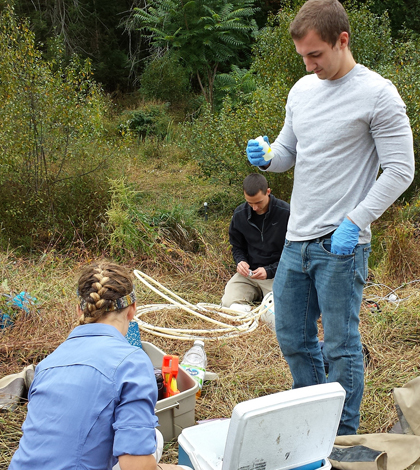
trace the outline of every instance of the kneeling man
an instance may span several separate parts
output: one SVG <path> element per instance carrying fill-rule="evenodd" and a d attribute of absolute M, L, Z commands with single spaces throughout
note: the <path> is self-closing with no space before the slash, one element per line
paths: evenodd
<path fill-rule="evenodd" d="M 233 258 L 237 266 L 237 272 L 227 283 L 222 301 L 222 306 L 246 311 L 250 309 L 249 303 L 261 301 L 266 294 L 272 291 L 273 279 L 275 275 L 280 257 L 283 248 L 289 215 L 289 204 L 276 198 L 272 194 L 265 177 L 258 173 L 252 173 L 246 177 L 243 184 L 244 196 L 246 201 L 235 209 L 229 228 L 229 238 L 232 249 Z"/>

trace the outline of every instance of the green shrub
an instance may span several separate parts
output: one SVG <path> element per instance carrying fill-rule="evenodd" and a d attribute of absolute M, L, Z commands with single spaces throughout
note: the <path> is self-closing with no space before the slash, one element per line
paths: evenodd
<path fill-rule="evenodd" d="M 108 246 L 109 250 L 114 256 L 119 257 L 126 254 L 131 255 L 138 253 L 147 255 L 152 252 L 156 239 L 156 234 L 150 224 L 146 215 L 137 209 L 140 204 L 141 198 L 141 194 L 137 191 L 129 186 L 124 178 L 119 178 L 114 180 L 110 180 L 110 191 L 111 197 L 106 214 L 108 221 Z"/>
<path fill-rule="evenodd" d="M 360 63 L 371 69 L 381 73 L 382 67 L 392 63 L 394 51 L 389 18 L 386 12 L 380 16 L 375 15 L 370 12 L 367 7 L 363 5 L 359 7 L 355 6 L 353 3 L 349 3 L 347 9 L 351 26 L 351 34 L 350 47 L 356 62 Z"/>
<path fill-rule="evenodd" d="M 278 116 L 284 116 L 284 108 L 285 102 L 284 87 L 279 86 L 269 90 L 260 87 L 254 94 L 252 102 L 234 107 L 230 105 L 230 100 L 226 99 L 220 114 L 212 114 L 210 108 L 205 108 L 200 118 L 191 125 L 186 125 L 184 134 L 191 157 L 196 161 L 200 169 L 201 176 L 210 180 L 217 184 L 226 184 L 241 190 L 243 179 L 250 173 L 258 170 L 250 165 L 245 154 L 247 139 L 267 134 L 271 142 L 276 138 L 278 132 L 277 128 L 282 119 Z M 284 191 L 285 188 L 289 189 L 291 184 L 290 172 L 285 174 L 270 174 L 274 187 L 283 189 L 277 196 L 288 199 L 289 193 Z"/>
<path fill-rule="evenodd" d="M 159 104 L 147 103 L 140 109 L 132 111 L 126 112 L 124 116 L 125 118 L 124 122 L 119 125 L 121 134 L 131 133 L 135 135 L 140 139 L 143 139 L 149 136 L 155 136 L 162 140 L 167 135 L 170 130 L 172 122 L 172 119 L 168 112 L 169 103 Z"/>
<path fill-rule="evenodd" d="M 420 80 L 418 71 L 420 62 L 420 37 L 409 32 L 405 31 L 401 38 L 394 42 L 393 62 L 384 66 L 381 71 L 382 75 L 391 80 L 397 88 L 407 107 L 407 114 L 410 118 L 410 122 L 413 133 L 416 168 L 420 163 Z M 413 197 L 415 197 L 420 186 L 420 172 L 416 170 L 413 184 L 404 194 L 405 199 L 409 200 Z"/>
<path fill-rule="evenodd" d="M 193 208 L 186 208 L 179 204 L 168 205 L 168 209 L 157 209 L 153 208 L 145 209 L 141 192 L 136 190 L 133 186 L 128 184 L 125 178 L 119 178 L 110 181 L 110 187 L 111 199 L 106 214 L 108 221 L 108 250 L 117 258 L 124 256 L 156 257 L 163 254 L 168 250 L 174 249 L 194 253 L 201 252 L 202 246 L 201 231 Z"/>
<path fill-rule="evenodd" d="M 171 103 L 177 103 L 185 100 L 185 96 L 190 92 L 190 88 L 189 75 L 187 71 L 179 62 L 179 61 L 168 53 L 161 57 L 153 57 L 147 64 L 141 76 L 141 80 L 140 93 L 146 98 L 151 99 L 155 99 Z"/>
<path fill-rule="evenodd" d="M 151 216 L 152 224 L 156 229 L 161 240 L 175 244 L 179 248 L 187 252 L 198 253 L 202 251 L 203 247 L 201 233 L 194 208 L 188 208 L 180 204 L 174 204 L 169 209 L 161 210 L 163 209 L 155 210 Z"/>
<path fill-rule="evenodd" d="M 1 241 L 12 246 L 23 245 L 25 249 L 37 248 L 50 242 L 65 246 L 78 240 L 82 244 L 90 240 L 96 240 L 96 233 L 107 204 L 105 175 L 112 173 L 111 163 L 117 167 L 126 150 L 107 138 L 103 123 L 110 106 L 100 88 L 93 80 L 89 61 L 82 62 L 75 55 L 66 66 L 61 58 L 63 50 L 57 42 L 55 58 L 48 61 L 44 60 L 34 43 L 34 37 L 27 23 L 18 21 L 12 9 L 7 6 L 0 14 L 0 96 L 0 168 L 0 217 L 2 224 Z"/>
<path fill-rule="evenodd" d="M 254 74 L 249 70 L 244 68 L 242 69 L 235 65 L 231 65 L 231 73 L 222 73 L 217 75 L 215 79 L 214 91 L 215 109 L 219 110 L 225 98 L 229 97 L 233 106 L 243 102 L 246 96 L 248 96 L 257 89 Z"/>
<path fill-rule="evenodd" d="M 284 8 L 275 16 L 269 17 L 267 26 L 258 33 L 255 46 L 253 48 L 253 60 L 251 68 L 255 73 L 257 84 L 261 87 L 272 87 L 276 81 L 283 83 L 287 97 L 288 91 L 299 78 L 306 74 L 305 67 L 301 58 L 296 52 L 294 44 L 288 31 L 289 25 L 293 19 L 296 12 L 288 8 Z"/>

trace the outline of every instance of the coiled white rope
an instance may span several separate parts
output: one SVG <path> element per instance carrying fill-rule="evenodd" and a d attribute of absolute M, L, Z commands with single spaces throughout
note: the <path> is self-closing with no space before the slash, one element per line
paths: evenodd
<path fill-rule="evenodd" d="M 153 304 L 138 306 L 136 312 L 134 319 L 138 324 L 140 329 L 154 335 L 172 339 L 189 340 L 201 339 L 202 340 L 212 341 L 234 337 L 254 331 L 258 327 L 260 317 L 266 313 L 271 309 L 274 310 L 272 293 L 267 294 L 260 305 L 254 309 L 248 312 L 239 311 L 213 304 L 205 303 L 192 304 L 183 299 L 149 276 L 138 270 L 134 270 L 134 275 L 146 286 L 170 303 L 162 304 Z M 161 310 L 170 310 L 173 309 L 181 309 L 188 313 L 197 317 L 216 326 L 211 329 L 167 328 L 153 325 L 141 319 L 142 315 Z M 232 325 L 220 320 L 217 320 L 209 316 L 211 314 L 216 315 L 223 319 L 229 320 L 235 324 Z"/>
<path fill-rule="evenodd" d="M 172 339 L 189 340 L 199 339 L 212 341 L 234 337 L 254 331 L 257 327 L 260 318 L 273 329 L 274 309 L 274 304 L 272 292 L 266 295 L 259 306 L 248 312 L 239 311 L 213 304 L 205 303 L 192 304 L 183 299 L 149 276 L 136 269 L 133 274 L 146 286 L 170 303 L 153 304 L 138 306 L 136 315 L 134 319 L 142 330 L 154 335 Z M 153 325 L 141 319 L 142 315 L 162 310 L 172 310 L 181 309 L 205 321 L 212 323 L 216 327 L 209 329 L 167 328 Z M 394 289 L 383 284 L 367 283 L 364 289 L 366 293 L 368 289 L 377 288 L 388 291 L 383 295 L 371 295 L 363 300 L 366 302 L 388 301 L 397 307 L 400 303 L 408 299 L 412 294 L 401 298 L 398 291 L 412 284 L 420 283 L 420 279 L 415 279 Z M 210 314 L 216 315 L 234 323 L 234 325 L 212 318 Z"/>
<path fill-rule="evenodd" d="M 372 294 L 364 300 L 370 302 L 388 302 L 392 304 L 396 307 L 398 307 L 400 303 L 405 301 L 409 299 L 413 294 L 411 293 L 403 297 L 401 295 L 399 291 L 411 285 L 415 284 L 420 283 L 420 279 L 416 279 L 402 284 L 396 288 L 392 288 L 384 284 L 378 283 L 367 283 L 364 289 L 364 292 L 371 288 L 387 292 L 383 295 L 376 295 Z"/>

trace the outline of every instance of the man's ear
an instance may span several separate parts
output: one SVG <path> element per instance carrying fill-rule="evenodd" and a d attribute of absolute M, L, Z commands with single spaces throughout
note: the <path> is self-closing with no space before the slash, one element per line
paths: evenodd
<path fill-rule="evenodd" d="M 271 190 L 272 189 L 268 188 L 267 189 L 266 195 L 267 195 L 271 194 Z"/>
<path fill-rule="evenodd" d="M 339 38 L 340 48 L 344 49 L 345 48 L 349 45 L 349 36 L 348 32 L 344 31 L 341 34 L 340 32 Z"/>

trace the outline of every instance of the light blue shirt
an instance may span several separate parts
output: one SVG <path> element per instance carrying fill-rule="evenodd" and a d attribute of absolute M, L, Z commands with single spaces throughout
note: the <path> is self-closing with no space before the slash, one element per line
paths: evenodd
<path fill-rule="evenodd" d="M 113 326 L 95 323 L 76 327 L 65 341 L 36 367 L 35 376 L 29 391 L 28 414 L 22 427 L 23 433 L 18 449 L 12 459 L 9 470 L 102 470 L 111 469 L 121 454 L 150 455 L 156 451 L 155 427 L 159 423 L 154 413 L 157 397 L 157 386 L 152 364 L 144 350 L 130 345 L 121 333 Z"/>

